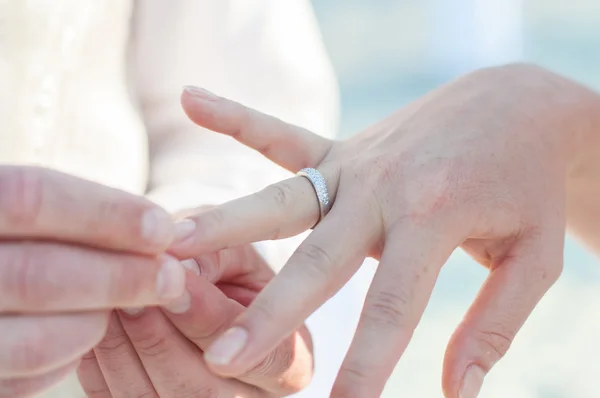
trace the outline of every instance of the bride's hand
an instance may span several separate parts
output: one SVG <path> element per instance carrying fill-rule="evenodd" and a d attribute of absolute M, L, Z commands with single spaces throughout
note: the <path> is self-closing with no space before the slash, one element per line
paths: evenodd
<path fill-rule="evenodd" d="M 325 178 L 333 208 L 291 257 L 286 266 L 235 321 L 233 332 L 226 333 L 205 354 L 212 369 L 221 375 L 238 376 L 256 364 L 350 279 L 368 255 L 380 260 L 379 268 L 370 288 L 356 334 L 333 389 L 332 397 L 377 397 L 407 345 L 426 306 L 440 269 L 453 251 L 460 246 L 490 270 L 489 277 L 449 343 L 444 364 L 443 387 L 447 397 L 476 397 L 485 375 L 506 351 L 533 308 L 561 274 L 565 223 L 565 175 L 571 166 L 580 128 L 565 129 L 564 121 L 586 106 L 589 94 L 574 84 L 536 67 L 518 65 L 479 71 L 436 90 L 351 139 L 333 142 L 199 89 L 188 88 L 181 98 L 187 114 L 199 125 L 231 136 L 294 173 L 305 167 L 317 168 Z M 306 178 L 294 177 L 195 217 L 196 235 L 176 245 L 178 255 L 209 252 L 233 245 L 292 236 L 312 227 L 320 217 L 314 189 Z"/>

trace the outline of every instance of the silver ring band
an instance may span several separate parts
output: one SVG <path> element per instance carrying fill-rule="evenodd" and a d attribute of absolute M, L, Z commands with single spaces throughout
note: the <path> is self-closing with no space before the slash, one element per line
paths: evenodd
<path fill-rule="evenodd" d="M 295 175 L 299 176 L 304 177 L 309 180 L 313 187 L 316 194 L 319 205 L 320 215 L 319 220 L 315 224 L 315 226 L 325 217 L 331 208 L 331 201 L 330 201 L 326 182 L 324 178 L 320 172 L 316 169 L 312 168 L 303 168 Z"/>

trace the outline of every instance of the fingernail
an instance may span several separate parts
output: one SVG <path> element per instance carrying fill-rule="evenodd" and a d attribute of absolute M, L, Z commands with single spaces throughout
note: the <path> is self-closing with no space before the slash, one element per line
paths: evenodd
<path fill-rule="evenodd" d="M 188 85 L 189 86 L 184 86 L 184 90 L 186 91 L 191 95 L 197 98 L 208 100 L 213 100 L 217 98 L 215 94 L 214 94 L 209 91 L 199 87 Z"/>
<path fill-rule="evenodd" d="M 205 353 L 205 360 L 215 365 L 228 365 L 243 349 L 248 339 L 248 334 L 245 329 L 238 327 L 233 327 L 227 331 L 211 345 Z"/>
<path fill-rule="evenodd" d="M 121 310 L 128 315 L 132 317 L 138 316 L 139 315 L 143 312 L 144 308 L 142 307 L 134 307 L 130 308 L 122 308 Z"/>
<path fill-rule="evenodd" d="M 196 260 L 192 259 L 189 259 L 181 261 L 181 264 L 187 269 L 193 272 L 194 274 L 199 276 L 201 274 L 199 265 L 198 264 Z"/>
<path fill-rule="evenodd" d="M 185 290 L 185 270 L 181 264 L 174 258 L 163 254 L 163 263 L 158 273 L 157 280 L 157 292 L 159 297 L 163 299 L 175 299 L 181 296 Z"/>
<path fill-rule="evenodd" d="M 459 395 L 460 398 L 477 398 L 478 395 L 482 386 L 485 375 L 485 373 L 479 366 L 475 365 L 470 365 L 467 369 L 464 376 L 461 388 Z"/>
<path fill-rule="evenodd" d="M 169 312 L 175 314 L 182 314 L 188 311 L 191 305 L 191 297 L 188 291 L 184 291 L 183 295 L 164 306 L 163 308 Z"/>
<path fill-rule="evenodd" d="M 174 235 L 174 244 L 181 243 L 192 235 L 196 228 L 196 224 L 193 220 L 189 219 L 183 219 L 185 220 L 178 221 L 175 225 L 174 230 L 175 228 Z"/>
<path fill-rule="evenodd" d="M 147 211 L 142 217 L 141 230 L 143 238 L 148 241 L 158 245 L 167 245 L 172 237 L 173 229 L 172 231 L 173 226 L 171 216 L 165 211 L 159 208 L 155 208 Z"/>

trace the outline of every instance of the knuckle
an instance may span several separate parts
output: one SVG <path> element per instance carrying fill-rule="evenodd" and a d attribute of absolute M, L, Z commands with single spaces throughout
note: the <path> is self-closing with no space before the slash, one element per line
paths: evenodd
<path fill-rule="evenodd" d="M 264 302 L 264 300 L 254 300 L 249 308 L 254 313 L 248 316 L 260 320 L 265 323 L 270 324 L 270 326 L 275 326 L 278 318 L 277 314 L 273 311 L 272 307 L 271 302 Z"/>
<path fill-rule="evenodd" d="M 15 167 L 6 172 L 0 173 L 0 209 L 5 219 L 9 225 L 19 228 L 23 228 L 35 226 L 39 219 L 44 201 L 45 174 L 42 169 L 30 167 Z"/>
<path fill-rule="evenodd" d="M 20 341 L 16 342 L 10 349 L 11 353 L 9 361 L 9 365 L 11 368 L 29 372 L 34 371 L 48 364 L 53 358 L 50 359 L 48 349 L 49 345 L 42 333 L 29 332 L 27 336 Z"/>
<path fill-rule="evenodd" d="M 143 356 L 153 358 L 163 358 L 167 357 L 172 347 L 170 340 L 171 336 L 157 334 L 151 331 L 144 335 L 134 336 L 130 338 L 138 353 Z"/>
<path fill-rule="evenodd" d="M 312 371 L 305 372 L 301 375 L 289 377 L 284 377 L 285 371 L 292 367 L 293 357 L 290 352 L 286 357 L 277 357 L 277 354 L 270 355 L 244 376 L 244 379 L 254 380 L 257 378 L 265 378 L 275 381 L 276 385 L 271 388 L 286 395 L 298 393 L 308 386 L 312 379 L 313 375 Z"/>
<path fill-rule="evenodd" d="M 197 322 L 185 328 L 185 334 L 188 339 L 193 342 L 200 346 L 204 346 L 208 342 L 215 340 L 216 337 L 225 331 L 226 325 L 226 319 L 225 318 L 212 322 Z M 181 328 L 183 328 L 182 325 L 177 325 Z"/>
<path fill-rule="evenodd" d="M 93 233 L 97 241 L 107 244 L 120 246 L 123 245 L 123 235 L 118 231 L 122 229 L 127 232 L 127 236 L 133 239 L 148 242 L 149 240 L 148 236 L 144 236 L 144 222 L 143 218 L 146 210 L 140 203 L 129 200 L 125 198 L 105 197 L 99 197 L 93 208 L 93 211 L 87 212 L 83 215 L 82 226 Z"/>
<path fill-rule="evenodd" d="M 504 356 L 510 347 L 514 336 L 506 331 L 492 330 L 479 330 L 475 338 L 480 348 L 480 353 L 484 362 L 484 366 L 488 368 L 483 370 L 488 371 L 494 364 L 496 362 Z"/>
<path fill-rule="evenodd" d="M 368 160 L 370 164 L 367 168 L 363 165 L 359 165 L 359 170 L 366 170 L 361 173 L 364 173 L 368 170 L 365 178 L 372 186 L 396 186 L 405 169 L 406 158 L 395 154 L 382 154 Z"/>
<path fill-rule="evenodd" d="M 292 187 L 288 183 L 284 182 L 278 182 L 280 183 L 273 184 L 267 187 L 258 193 L 259 198 L 263 200 L 269 205 L 274 205 L 276 210 L 283 211 L 291 206 L 293 202 L 293 196 L 294 198 Z"/>
<path fill-rule="evenodd" d="M 335 263 L 334 263 L 333 259 L 329 253 L 319 245 L 311 243 L 305 243 L 297 248 L 295 255 L 298 263 L 303 263 L 303 270 L 307 275 L 315 280 L 328 280 L 333 276 Z"/>
<path fill-rule="evenodd" d="M 425 173 L 426 177 L 421 182 L 413 182 L 418 185 L 412 191 L 413 187 L 407 189 L 409 208 L 413 209 L 411 215 L 413 219 L 419 219 L 436 214 L 457 202 L 456 196 L 461 192 L 457 189 L 458 179 L 455 175 L 456 174 L 455 167 L 449 162 L 442 162 Z M 410 194 L 411 191 L 415 192 L 414 196 Z"/>
<path fill-rule="evenodd" d="M 231 119 L 236 121 L 228 133 L 229 136 L 240 142 L 244 142 L 246 134 L 249 130 L 249 128 L 254 122 L 253 114 L 252 110 L 236 102 L 219 98 L 215 101 L 223 106 L 226 106 L 234 117 Z"/>
<path fill-rule="evenodd" d="M 102 285 L 98 281 L 93 289 L 103 301 L 112 305 L 125 306 L 138 306 L 142 304 L 147 304 L 148 297 L 155 299 L 156 280 L 161 264 L 161 257 L 150 258 L 146 258 L 134 255 L 124 254 L 102 253 L 105 263 L 113 265 L 101 270 L 102 274 Z"/>
<path fill-rule="evenodd" d="M 119 332 L 117 333 L 113 331 L 112 333 L 106 335 L 102 341 L 94 349 L 103 354 L 108 354 L 111 356 L 118 355 L 129 350 L 130 342 L 127 336 L 124 332 Z"/>
<path fill-rule="evenodd" d="M 16 245 L 5 253 L 6 257 L 7 271 L 2 283 L 4 290 L 13 302 L 13 305 L 22 309 L 35 307 L 40 305 L 45 306 L 53 299 L 51 289 L 48 289 L 46 269 L 41 262 L 41 258 L 31 243 L 24 242 Z"/>
<path fill-rule="evenodd" d="M 104 386 L 97 388 L 92 389 L 88 388 L 85 384 L 85 382 L 82 382 L 82 387 L 84 390 L 87 398 L 112 398 L 112 394 L 109 388 L 105 386 Z M 151 397 L 151 395 L 147 395 L 146 397 Z"/>
<path fill-rule="evenodd" d="M 344 364 L 341 368 L 336 382 L 331 394 L 331 398 L 355 398 L 360 396 L 361 387 L 368 385 L 371 379 L 360 367 Z"/>
<path fill-rule="evenodd" d="M 293 352 L 293 342 L 290 338 L 280 345 L 280 346 L 261 361 L 261 362 L 248 372 L 247 376 L 251 377 L 254 376 L 265 376 L 280 375 L 293 364 L 294 357 Z"/>
<path fill-rule="evenodd" d="M 192 389 L 191 389 L 181 393 L 175 394 L 175 398 L 218 398 L 223 396 L 219 392 L 218 388 L 211 385 L 205 385 Z"/>
<path fill-rule="evenodd" d="M 406 293 L 401 288 L 396 291 L 382 291 L 378 292 L 372 296 L 372 300 L 368 300 L 363 316 L 368 324 L 397 328 L 401 328 L 405 326 L 409 323 L 411 318 L 410 305 L 410 299 Z"/>
<path fill-rule="evenodd" d="M 137 392 L 134 396 L 136 398 L 160 398 L 160 396 L 153 390 L 149 389 L 145 389 L 145 390 L 141 392 Z M 112 398 L 112 395 L 108 396 Z"/>
<path fill-rule="evenodd" d="M 389 198 L 381 197 L 384 193 L 393 198 L 401 197 L 405 205 L 406 215 L 416 222 L 428 219 L 435 214 L 458 202 L 458 196 L 462 197 L 466 187 L 461 187 L 462 181 L 466 179 L 461 175 L 463 168 L 460 160 L 450 159 L 418 159 L 412 154 L 407 152 L 400 155 L 396 154 L 384 154 L 368 159 L 366 165 L 363 161 L 355 166 L 355 173 L 361 186 L 366 187 L 365 192 L 371 192 L 378 200 L 382 208 L 388 207 Z M 408 178 L 414 175 L 419 175 L 420 179 Z M 388 187 L 383 192 L 381 187 Z"/>
<path fill-rule="evenodd" d="M 197 229 L 196 229 L 200 239 L 204 241 L 209 240 L 213 236 L 219 234 L 217 233 L 226 222 L 226 217 L 222 209 L 218 207 L 214 207 L 197 216 L 195 219 L 197 225 Z"/>

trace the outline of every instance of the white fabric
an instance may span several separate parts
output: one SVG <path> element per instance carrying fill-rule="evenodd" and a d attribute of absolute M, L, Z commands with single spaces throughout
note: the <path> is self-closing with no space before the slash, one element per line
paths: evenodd
<path fill-rule="evenodd" d="M 150 197 L 172 211 L 203 204 L 214 204 L 255 191 L 288 175 L 257 154 L 225 137 L 199 129 L 187 120 L 180 108 L 178 97 L 183 84 L 198 85 L 324 135 L 332 135 L 336 129 L 338 102 L 335 79 L 320 39 L 316 23 L 308 0 L 145 0 L 137 2 L 121 0 L 0 0 L 0 144 L 0 163 L 38 164 L 139 194 L 149 191 Z M 317 377 L 310 391 L 297 397 L 326 396 L 351 334 L 360 306 L 360 295 L 354 293 L 355 283 L 345 288 L 339 299 L 325 306 L 309 321 L 317 349 Z M 275 255 L 271 245 L 269 259 L 280 265 L 295 245 L 292 239 Z M 81 396 L 81 392 L 64 387 L 51 394 L 62 397 Z"/>

